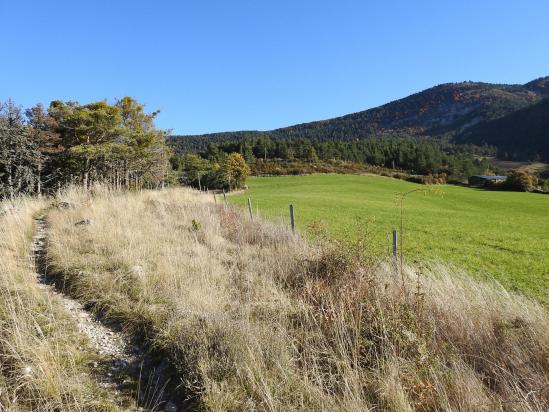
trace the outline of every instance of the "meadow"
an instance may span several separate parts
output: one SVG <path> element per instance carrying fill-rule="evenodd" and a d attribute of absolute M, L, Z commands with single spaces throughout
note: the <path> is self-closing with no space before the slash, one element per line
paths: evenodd
<path fill-rule="evenodd" d="M 336 238 L 350 240 L 363 240 L 365 253 L 372 256 L 388 256 L 391 250 L 392 230 L 400 227 L 399 194 L 420 189 L 406 196 L 404 203 L 404 254 L 407 261 L 418 265 L 440 261 L 465 269 L 476 277 L 496 279 L 507 288 L 532 296 L 548 304 L 549 275 L 549 196 L 529 193 L 501 192 L 448 185 L 442 185 L 426 191 L 426 186 L 379 176 L 333 175 L 308 175 L 310 176 L 253 177 L 248 180 L 248 192 L 230 198 L 231 202 L 244 206 L 251 197 L 254 212 L 270 218 L 288 220 L 288 204 L 294 204 L 297 229 L 307 234 L 321 227 Z"/>

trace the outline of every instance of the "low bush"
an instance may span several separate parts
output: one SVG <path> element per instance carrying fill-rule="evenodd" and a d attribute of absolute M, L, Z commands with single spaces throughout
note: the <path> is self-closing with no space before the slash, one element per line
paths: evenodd
<path fill-rule="evenodd" d="M 418 175 L 411 175 L 406 178 L 406 180 L 415 183 L 426 184 L 430 185 L 435 184 L 445 184 L 448 182 L 448 178 L 447 174 L 443 173 L 438 174 Z"/>
<path fill-rule="evenodd" d="M 524 171 L 512 170 L 509 174 L 506 181 L 504 182 L 503 187 L 507 189 L 519 191 L 533 191 L 538 183 L 538 178 Z"/>

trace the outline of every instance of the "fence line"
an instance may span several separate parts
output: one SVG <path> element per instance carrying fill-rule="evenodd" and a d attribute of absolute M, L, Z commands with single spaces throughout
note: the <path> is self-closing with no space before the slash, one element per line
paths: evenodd
<path fill-rule="evenodd" d="M 399 266 L 398 258 L 400 250 L 398 243 L 402 239 L 399 239 L 400 236 L 397 229 L 392 230 L 392 240 L 389 253 L 394 260 L 395 270 L 398 270 Z M 288 204 L 289 218 L 289 227 L 295 235 L 296 227 L 295 206 L 292 204 Z M 227 194 L 225 190 L 213 191 L 214 201 L 217 204 L 216 194 L 223 194 L 223 202 L 224 210 L 230 209 L 227 198 Z M 252 200 L 249 196 L 246 200 L 246 203 L 250 219 L 253 223 L 254 219 Z M 258 202 L 256 199 L 256 213 L 254 217 L 259 218 L 259 209 Z M 281 213 L 279 217 L 282 221 L 286 221 Z M 208 193 L 206 187 L 204 192 Z"/>

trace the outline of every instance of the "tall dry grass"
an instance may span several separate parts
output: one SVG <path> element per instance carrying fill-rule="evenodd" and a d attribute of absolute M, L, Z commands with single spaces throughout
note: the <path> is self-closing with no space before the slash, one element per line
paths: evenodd
<path fill-rule="evenodd" d="M 496 284 L 479 283 L 442 265 L 419 271 L 407 267 L 403 281 L 388 264 L 364 261 L 360 249 L 323 239 L 313 244 L 290 233 L 286 228 L 264 221 L 251 222 L 237 211 L 225 211 L 200 193 L 184 189 L 122 194 L 101 189 L 87 196 L 76 190 L 65 192 L 60 200 L 83 206 L 50 212 L 48 219 L 50 229 L 48 253 L 59 279 L 69 291 L 107 318 L 121 323 L 129 332 L 141 337 L 154 349 L 165 354 L 178 372 L 173 378 L 180 384 L 180 397 L 192 400 L 186 404 L 211 410 L 449 410 L 483 410 L 540 411 L 549 408 L 548 388 L 549 322 L 547 312 L 536 303 L 508 292 Z M 74 225 L 87 219 L 88 225 Z"/>
<path fill-rule="evenodd" d="M 33 266 L 31 247 L 34 230 L 33 215 L 46 206 L 45 201 L 20 198 L 13 202 L 0 203 L 0 410 L 19 411 L 97 411 L 118 410 L 91 375 L 88 364 L 94 358 L 87 349 L 87 343 L 56 297 L 46 290 L 39 287 Z"/>

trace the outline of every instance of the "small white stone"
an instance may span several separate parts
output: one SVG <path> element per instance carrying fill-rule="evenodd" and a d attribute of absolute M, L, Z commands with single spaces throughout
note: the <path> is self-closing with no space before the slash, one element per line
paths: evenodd
<path fill-rule="evenodd" d="M 136 275 L 142 275 L 144 272 L 144 270 L 142 266 L 138 265 L 135 265 L 130 268 L 130 270 L 131 272 Z"/>
<path fill-rule="evenodd" d="M 177 406 L 172 402 L 170 401 L 169 403 L 168 401 L 164 407 L 164 411 L 167 412 L 177 412 L 178 410 Z"/>
<path fill-rule="evenodd" d="M 31 366 L 27 366 L 23 368 L 22 369 L 22 375 L 25 377 L 30 377 L 32 374 L 33 370 Z"/>

